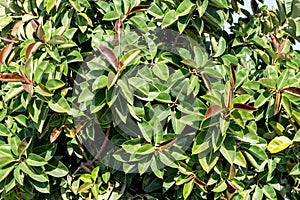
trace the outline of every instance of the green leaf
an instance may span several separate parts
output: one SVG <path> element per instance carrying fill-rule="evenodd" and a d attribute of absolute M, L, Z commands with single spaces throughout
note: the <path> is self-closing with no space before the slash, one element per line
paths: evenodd
<path fill-rule="evenodd" d="M 142 155 L 146 155 L 150 154 L 154 152 L 154 148 L 151 144 L 148 144 L 144 145 L 137 149 L 136 153 Z"/>
<path fill-rule="evenodd" d="M 43 166 L 48 163 L 47 162 L 43 157 L 42 157 L 36 154 L 32 153 L 31 152 L 28 156 L 28 158 L 24 161 L 30 166 Z"/>
<path fill-rule="evenodd" d="M 276 200 L 277 198 L 276 193 L 272 186 L 268 185 L 264 185 L 262 189 L 263 192 L 266 197 L 271 200 Z"/>
<path fill-rule="evenodd" d="M 14 168 L 15 168 L 16 164 L 12 165 L 10 165 L 3 168 L 1 168 L 0 173 L 0 182 L 2 182 L 11 172 Z"/>
<path fill-rule="evenodd" d="M 47 81 L 46 84 L 46 88 L 51 91 L 54 90 L 56 90 L 63 87 L 65 84 L 63 81 L 56 79 L 51 79 Z"/>
<path fill-rule="evenodd" d="M 252 197 L 253 199 L 262 200 L 263 198 L 263 193 L 262 189 L 258 186 L 257 187 L 256 185 L 255 190 Z"/>
<path fill-rule="evenodd" d="M 51 109 L 56 112 L 61 113 L 69 113 L 71 109 L 69 104 L 66 99 L 62 96 L 57 96 L 57 97 L 54 101 L 50 101 L 48 105 L 49 105 L 50 109 Z"/>
<path fill-rule="evenodd" d="M 189 0 L 184 0 L 184 2 L 183 0 L 177 8 L 176 11 L 178 14 L 178 16 L 183 16 L 187 15 L 193 11 L 191 10 L 195 8 L 195 4 L 194 4 Z"/>
<path fill-rule="evenodd" d="M 44 193 L 50 193 L 50 186 L 48 182 L 40 182 L 32 179 L 28 179 L 28 180 L 33 187 L 39 192 Z"/>
<path fill-rule="evenodd" d="M 300 142 L 300 130 L 298 130 L 295 135 L 293 139 L 293 142 Z"/>
<path fill-rule="evenodd" d="M 289 71 L 288 70 L 284 70 L 281 74 L 277 80 L 276 85 L 277 89 L 281 89 L 286 86 L 288 82 L 287 83 L 289 75 Z"/>
<path fill-rule="evenodd" d="M 66 176 L 69 172 L 68 168 L 60 161 L 59 161 L 56 159 L 52 159 L 47 163 L 49 164 L 45 165 L 46 173 L 47 174 L 54 177 L 59 178 Z"/>
<path fill-rule="evenodd" d="M 47 176 L 48 175 L 42 174 L 38 174 L 32 170 L 31 170 L 27 164 L 24 163 L 26 162 L 23 162 L 19 164 L 22 171 L 28 175 L 31 176 L 29 177 L 39 182 L 48 182 L 49 180 Z"/>
<path fill-rule="evenodd" d="M 212 190 L 214 192 L 222 192 L 226 190 L 227 189 L 227 185 L 225 181 L 222 181 L 218 183 Z"/>
<path fill-rule="evenodd" d="M 165 28 L 171 25 L 177 21 L 178 19 L 178 13 L 174 10 L 169 10 L 165 15 L 162 22 L 162 28 Z"/>
<path fill-rule="evenodd" d="M 234 164 L 237 164 L 238 165 L 246 168 L 247 166 L 247 162 L 242 152 L 241 151 L 237 151 L 239 152 L 236 152 L 235 161 L 234 159 Z"/>
<path fill-rule="evenodd" d="M 99 89 L 101 89 L 107 86 L 108 78 L 108 77 L 104 75 L 100 75 L 102 76 L 97 77 L 95 81 L 93 82 L 92 89 L 93 91 Z"/>
<path fill-rule="evenodd" d="M 116 20 L 120 18 L 120 15 L 115 11 L 111 11 L 107 12 L 103 17 L 103 20 L 110 21 Z"/>
<path fill-rule="evenodd" d="M 208 57 L 204 49 L 200 48 L 202 47 L 195 46 L 194 49 L 195 56 L 195 60 L 197 64 L 197 68 L 203 67 L 207 62 L 208 61 Z"/>
<path fill-rule="evenodd" d="M 297 163 L 292 169 L 289 174 L 290 175 L 299 176 L 300 174 L 300 163 Z"/>
<path fill-rule="evenodd" d="M 44 4 L 46 8 L 47 13 L 49 14 L 52 9 L 55 5 L 55 2 L 57 1 L 53 0 L 45 0 L 44 3 Z"/>
<path fill-rule="evenodd" d="M 191 193 L 193 189 L 194 183 L 193 178 L 192 180 L 186 183 L 184 183 L 183 191 L 183 195 L 184 199 L 187 199 L 188 197 Z"/>
<path fill-rule="evenodd" d="M 272 154 L 277 153 L 289 147 L 292 143 L 292 142 L 288 137 L 284 136 L 278 136 L 280 137 L 276 137 L 268 144 L 267 148 Z"/>
<path fill-rule="evenodd" d="M 6 137 L 10 135 L 10 131 L 9 130 L 4 124 L 0 124 L 0 136 L 2 136 Z"/>
<path fill-rule="evenodd" d="M 234 138 L 230 137 L 227 137 L 221 147 L 220 150 L 221 153 L 230 164 L 232 165 L 235 159 L 236 153 L 236 144 Z"/>
<path fill-rule="evenodd" d="M 211 153 L 206 156 L 201 158 L 200 156 L 199 158 L 199 162 L 201 166 L 204 170 L 204 172 L 205 170 L 208 174 L 211 170 L 216 164 L 219 158 L 219 152 L 215 152 L 211 151 Z"/>
<path fill-rule="evenodd" d="M 226 40 L 222 37 L 220 37 L 218 44 L 217 50 L 213 56 L 214 57 L 220 57 L 225 51 L 227 47 L 226 44 Z"/>

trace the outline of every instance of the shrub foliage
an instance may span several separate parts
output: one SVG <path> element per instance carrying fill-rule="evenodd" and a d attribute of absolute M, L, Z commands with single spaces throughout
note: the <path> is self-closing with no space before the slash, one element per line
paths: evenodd
<path fill-rule="evenodd" d="M 300 34 L 300 0 L 277 0 L 277 10 L 252 0 L 252 11 L 241 8 L 244 0 L 186 0 L 182 1 L 168 0 L 163 1 L 127 0 L 2 0 L 0 4 L 0 29 L 1 33 L 0 74 L 0 199 L 216 199 L 300 199 L 300 181 L 300 130 L 300 54 L 292 48 Z M 237 23 L 233 23 L 234 13 L 242 14 Z M 107 135 L 97 138 L 99 130 Z M 86 147 L 93 147 L 92 141 L 98 144 L 93 150 Z M 227 23 L 230 27 L 230 31 L 224 28 Z"/>

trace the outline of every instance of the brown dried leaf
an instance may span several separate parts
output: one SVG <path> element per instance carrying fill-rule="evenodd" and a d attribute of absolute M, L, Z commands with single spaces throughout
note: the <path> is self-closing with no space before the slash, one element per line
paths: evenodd
<path fill-rule="evenodd" d="M 32 96 L 33 94 L 33 84 L 23 84 L 22 86 L 25 90 L 26 91 Z"/>
<path fill-rule="evenodd" d="M 232 182 L 228 180 L 227 179 L 227 183 L 235 190 L 239 190 L 239 188 Z"/>
<path fill-rule="evenodd" d="M 62 126 L 58 127 L 56 127 L 53 129 L 51 134 L 50 135 L 50 143 L 52 143 L 58 138 L 62 131 Z"/>
<path fill-rule="evenodd" d="M 130 13 L 128 14 L 133 14 L 133 13 L 146 11 L 151 7 L 148 5 L 141 5 L 137 6 L 131 9 Z"/>
<path fill-rule="evenodd" d="M 0 55 L 0 64 L 4 64 L 13 47 L 13 44 L 12 43 L 8 45 L 1 50 Z"/>
<path fill-rule="evenodd" d="M 117 73 L 118 71 L 118 67 L 117 69 L 118 64 L 117 59 L 113 51 L 108 48 L 104 46 L 100 46 L 99 48 L 98 46 L 99 51 L 106 57 L 109 62 L 114 68 L 116 71 Z"/>
<path fill-rule="evenodd" d="M 30 46 L 29 44 L 26 50 L 26 53 L 25 54 L 27 59 L 33 55 L 38 49 L 42 43 L 40 42 L 33 42 L 35 43 L 31 43 Z"/>
<path fill-rule="evenodd" d="M 30 21 L 31 25 L 35 32 L 36 32 L 39 26 L 39 23 L 35 20 L 34 19 Z"/>
<path fill-rule="evenodd" d="M 280 56 L 283 50 L 286 45 L 288 38 L 287 36 L 284 42 L 283 42 L 279 49 L 277 53 L 277 56 L 275 60 L 277 60 Z"/>
<path fill-rule="evenodd" d="M 4 74 L 0 75 L 0 81 L 5 82 L 26 82 L 21 76 L 17 74 L 12 73 L 10 74 Z"/>
<path fill-rule="evenodd" d="M 280 46 L 280 41 L 274 33 L 270 33 L 270 36 L 272 40 L 272 45 L 275 52 L 278 52 L 278 50 Z"/>
<path fill-rule="evenodd" d="M 89 120 L 84 120 L 79 123 L 74 131 L 74 132 L 75 137 L 86 124 Z"/>
<path fill-rule="evenodd" d="M 235 103 L 233 106 L 233 108 L 240 110 L 252 112 L 252 111 L 256 111 L 257 109 L 255 107 L 245 104 Z"/>
<path fill-rule="evenodd" d="M 276 98 L 274 108 L 274 115 L 277 115 L 279 112 L 281 108 L 281 102 L 282 96 L 281 92 L 276 92 Z"/>
<path fill-rule="evenodd" d="M 175 138 L 164 142 L 159 145 L 158 150 L 163 151 L 161 150 L 169 149 L 175 144 L 178 139 L 179 138 Z"/>
<path fill-rule="evenodd" d="M 216 115 L 222 112 L 223 109 L 218 105 L 214 104 L 215 105 L 211 105 L 206 112 L 205 117 L 206 119 Z"/>
<path fill-rule="evenodd" d="M 300 97 L 300 88 L 294 87 L 289 87 L 281 89 L 281 92 L 286 92 L 293 95 L 297 97 Z"/>
<path fill-rule="evenodd" d="M 193 179 L 193 181 L 196 185 L 204 187 L 208 186 L 207 185 L 207 184 L 201 181 L 200 181 L 197 177 Z"/>
<path fill-rule="evenodd" d="M 231 165 L 230 168 L 228 180 L 229 178 L 229 180 L 232 179 L 236 176 L 236 169 L 234 165 Z"/>
<path fill-rule="evenodd" d="M 18 32 L 20 26 L 24 24 L 25 23 L 21 20 L 17 22 L 13 27 L 11 33 L 11 35 L 16 36 Z"/>
<path fill-rule="evenodd" d="M 44 25 L 40 24 L 37 30 L 37 37 L 42 41 L 44 42 L 42 43 L 46 43 L 46 36 L 44 31 L 43 26 Z"/>
<path fill-rule="evenodd" d="M 256 0 L 251 0 L 251 7 L 254 14 L 257 15 L 258 13 L 258 2 L 257 4 Z"/>

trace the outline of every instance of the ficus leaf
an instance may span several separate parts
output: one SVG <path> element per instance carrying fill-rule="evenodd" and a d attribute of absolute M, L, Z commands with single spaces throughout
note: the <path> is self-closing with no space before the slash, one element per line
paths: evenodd
<path fill-rule="evenodd" d="M 274 115 L 277 115 L 279 112 L 281 108 L 281 104 L 282 94 L 280 92 L 276 92 L 276 96 L 274 108 Z"/>
<path fill-rule="evenodd" d="M 216 115 L 222 112 L 223 109 L 218 105 L 214 104 L 215 105 L 211 105 L 208 109 L 205 114 L 205 117 L 206 119 Z"/>
<path fill-rule="evenodd" d="M 9 74 L 4 74 L 0 75 L 0 81 L 5 82 L 26 82 L 20 75 L 13 73 Z"/>
<path fill-rule="evenodd" d="M 288 88 L 284 88 L 279 91 L 284 92 L 286 92 L 293 95 L 297 97 L 300 97 L 300 88 L 294 87 L 286 87 Z"/>
<path fill-rule="evenodd" d="M 0 55 L 0 64 L 6 63 L 5 62 L 13 47 L 13 44 L 12 43 L 8 45 L 2 49 L 1 48 Z"/>
<path fill-rule="evenodd" d="M 118 65 L 117 59 L 113 51 L 110 49 L 104 46 L 100 46 L 99 48 L 98 46 L 99 51 L 106 57 L 109 62 L 114 68 L 117 73 L 118 69 L 117 67 Z"/>
<path fill-rule="evenodd" d="M 246 104 L 235 103 L 233 106 L 234 110 L 235 109 L 251 112 L 251 111 L 255 111 L 258 110 L 254 107 Z"/>

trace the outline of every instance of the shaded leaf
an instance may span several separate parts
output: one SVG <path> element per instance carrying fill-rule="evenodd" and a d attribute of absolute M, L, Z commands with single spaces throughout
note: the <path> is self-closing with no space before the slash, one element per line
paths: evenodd
<path fill-rule="evenodd" d="M 113 51 L 110 49 L 104 46 L 100 46 L 99 48 L 98 46 L 99 51 L 106 57 L 109 62 L 114 68 L 117 73 L 118 69 L 117 67 L 118 65 L 117 59 Z"/>

